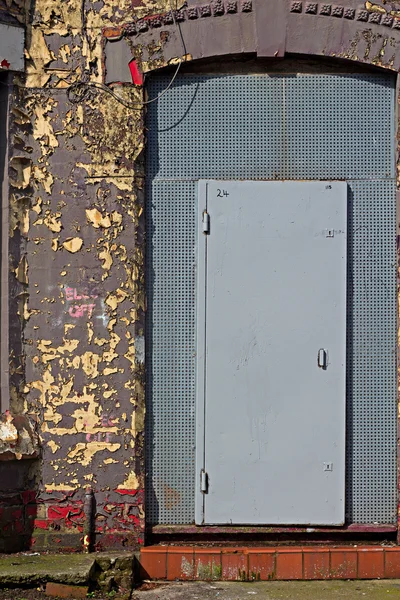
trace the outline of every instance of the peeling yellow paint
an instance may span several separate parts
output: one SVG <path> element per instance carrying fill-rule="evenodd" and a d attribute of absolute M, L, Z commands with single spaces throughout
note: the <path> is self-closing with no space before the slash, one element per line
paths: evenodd
<path fill-rule="evenodd" d="M 96 442 L 92 442 L 90 443 L 78 443 L 72 448 L 68 454 L 68 458 L 75 462 L 74 458 L 75 459 L 79 459 L 79 462 L 84 466 L 88 466 L 91 462 L 95 454 L 102 451 L 107 451 L 113 453 L 120 449 L 121 445 L 120 443 Z"/>
<path fill-rule="evenodd" d="M 81 360 L 82 368 L 86 375 L 91 378 L 96 378 L 99 374 L 98 370 L 98 366 L 100 359 L 98 355 L 92 352 L 88 351 L 82 355 Z"/>
<path fill-rule="evenodd" d="M 61 45 L 59 52 L 61 60 L 66 64 L 68 64 L 68 60 L 71 55 L 71 51 L 70 47 L 66 44 L 62 46 Z"/>
<path fill-rule="evenodd" d="M 50 114 L 57 105 L 57 102 L 52 98 L 48 98 L 45 103 L 37 103 L 34 108 L 34 112 L 35 116 L 33 134 L 34 139 L 39 140 L 42 148 L 42 154 L 48 154 L 52 152 L 54 148 L 58 147 L 59 143 L 55 135 L 51 122 L 51 118 Z"/>
<path fill-rule="evenodd" d="M 113 374 L 114 374 L 118 372 L 118 368 L 105 368 L 103 371 L 103 375 L 107 376 Z"/>
<path fill-rule="evenodd" d="M 57 213 L 53 215 L 52 215 L 49 210 L 43 220 L 43 223 L 48 227 L 50 231 L 58 233 L 60 232 L 62 228 L 62 224 L 60 220 L 61 218 L 61 213 Z"/>
<path fill-rule="evenodd" d="M 10 159 L 11 174 L 10 179 L 11 185 L 16 188 L 20 189 L 24 189 L 28 187 L 30 183 L 32 172 L 32 161 L 25 157 L 21 157 L 15 156 Z"/>
<path fill-rule="evenodd" d="M 62 245 L 67 251 L 71 253 L 75 253 L 79 251 L 82 247 L 83 245 L 83 241 L 81 238 L 75 237 L 73 238 L 69 238 L 65 241 L 64 241 Z"/>
<path fill-rule="evenodd" d="M 28 263 L 26 257 L 24 257 L 26 256 L 22 257 L 17 268 L 15 269 L 15 273 L 18 280 L 19 281 L 24 284 L 28 284 Z"/>
<path fill-rule="evenodd" d="M 85 325 L 87 326 L 88 336 L 88 342 L 90 345 L 94 334 L 93 327 L 93 326 L 91 322 L 89 322 Z"/>
<path fill-rule="evenodd" d="M 49 446 L 53 453 L 54 454 L 59 448 L 60 450 L 60 445 L 55 442 L 54 440 L 51 440 L 47 442 L 47 446 Z"/>
<path fill-rule="evenodd" d="M 42 198 L 38 197 L 37 200 L 36 204 L 32 206 L 32 210 L 38 214 L 38 215 L 40 214 L 42 210 L 41 206 L 43 202 Z"/>
<path fill-rule="evenodd" d="M 107 327 L 108 331 L 112 331 L 117 321 L 114 317 L 113 319 L 110 319 L 108 324 Z"/>
<path fill-rule="evenodd" d="M 107 305 L 111 307 L 112 310 L 115 310 L 119 304 L 125 300 L 128 296 L 128 293 L 123 290 L 119 288 L 114 292 L 109 294 L 106 299 L 105 301 Z"/>
<path fill-rule="evenodd" d="M 128 350 L 124 355 L 124 356 L 131 364 L 133 368 L 135 365 L 135 348 L 134 344 L 132 344 L 128 346 Z"/>
<path fill-rule="evenodd" d="M 135 384 L 135 334 L 125 330 L 131 326 L 143 304 L 141 273 L 144 256 L 129 243 L 141 213 L 137 195 L 144 182 L 136 163 L 143 149 L 143 140 L 134 133 L 143 130 L 141 110 L 129 110 L 109 94 L 95 91 L 77 104 L 66 103 L 64 89 L 71 83 L 87 77 L 92 81 L 104 81 L 103 27 L 132 16 L 131 0 L 106 0 L 83 10 L 81 0 L 66 0 L 58 4 L 51 0 L 36 0 L 32 21 L 27 29 L 26 80 L 21 85 L 31 89 L 19 106 L 13 106 L 13 120 L 22 127 L 14 133 L 21 156 L 13 156 L 10 165 L 11 179 L 18 191 L 10 200 L 10 236 L 24 234 L 28 244 L 27 254 L 11 263 L 16 279 L 28 287 L 18 298 L 18 310 L 31 347 L 31 369 L 36 375 L 22 388 L 35 413 L 41 416 L 38 426 L 45 446 L 54 457 L 44 474 L 46 491 L 71 491 L 81 488 L 85 482 L 101 480 L 89 467 L 96 455 L 96 465 L 120 465 L 120 487 L 138 488 L 140 481 L 131 469 L 132 459 L 122 461 L 120 451 L 131 454 L 143 418 L 143 387 Z M 142 101 L 142 90 L 130 85 L 120 85 L 117 93 L 130 103 Z M 44 255 L 43 268 L 49 270 L 48 282 L 38 279 L 34 269 L 29 270 L 31 256 L 35 256 L 35 266 Z M 156 9 L 148 0 L 135 9 L 135 16 L 148 16 Z M 71 158 L 71 169 L 62 171 L 58 166 L 68 154 Z M 70 310 L 85 304 L 95 305 L 90 312 Z M 82 195 L 83 178 L 89 192 Z M 131 369 L 125 368 L 124 356 Z"/>
<path fill-rule="evenodd" d="M 37 348 L 41 354 L 41 359 L 43 363 L 45 363 L 60 357 L 66 353 L 70 353 L 76 350 L 79 345 L 79 339 L 74 339 L 68 340 L 64 338 L 64 344 L 54 348 L 51 347 L 51 340 L 39 340 L 37 344 Z"/>
<path fill-rule="evenodd" d="M 139 480 L 134 471 L 130 471 L 130 472 L 127 477 L 123 483 L 117 486 L 117 489 L 124 489 L 135 490 L 139 488 L 140 486 Z"/>
<path fill-rule="evenodd" d="M 66 484 L 58 484 L 52 483 L 50 484 L 45 484 L 45 488 L 46 492 L 59 491 L 73 491 L 77 488 Z"/>
<path fill-rule="evenodd" d="M 105 241 L 103 249 L 99 252 L 99 256 L 100 260 L 103 260 L 102 267 L 105 271 L 109 271 L 113 263 L 113 260 L 110 251 L 110 245 L 107 241 L 106 243 Z M 107 273 L 105 273 L 102 278 L 103 280 L 107 277 Z"/>
<path fill-rule="evenodd" d="M 123 219 L 122 215 L 118 212 L 117 211 L 113 211 L 111 214 L 111 218 L 113 223 L 117 225 L 119 225 L 121 224 Z"/>
<path fill-rule="evenodd" d="M 376 4 L 374 4 L 367 0 L 365 3 L 365 5 L 366 9 L 370 12 L 377 12 L 385 14 L 387 12 L 386 11 L 383 7 Z"/>
<path fill-rule="evenodd" d="M 40 184 L 48 194 L 51 194 L 54 181 L 53 175 L 44 167 L 40 169 L 36 164 L 33 169 L 33 177 L 37 184 Z"/>
<path fill-rule="evenodd" d="M 28 295 L 25 293 L 21 293 L 18 297 L 18 308 L 17 313 L 23 321 L 28 321 L 31 315 L 31 311 L 29 311 L 28 306 Z"/>
<path fill-rule="evenodd" d="M 133 435 L 135 435 L 140 432 L 144 430 L 145 414 L 145 410 L 143 404 L 136 404 L 136 410 L 132 411 L 131 422 L 131 427 Z"/>
<path fill-rule="evenodd" d="M 104 216 L 95 208 L 93 209 L 86 209 L 86 215 L 89 222 L 96 228 L 102 227 L 105 228 L 109 228 L 111 225 L 111 221 L 109 215 Z"/>
<path fill-rule="evenodd" d="M 7 443 L 15 443 L 18 439 L 18 432 L 16 428 L 12 422 L 12 417 L 9 413 L 4 419 L 0 420 L 0 444 Z"/>

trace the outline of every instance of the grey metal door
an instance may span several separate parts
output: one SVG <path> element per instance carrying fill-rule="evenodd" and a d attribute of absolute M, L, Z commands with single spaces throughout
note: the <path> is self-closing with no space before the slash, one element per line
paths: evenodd
<path fill-rule="evenodd" d="M 294 524 L 339 525 L 344 523 L 345 437 L 346 291 L 347 183 L 335 181 L 304 182 L 204 181 L 199 184 L 198 204 L 199 216 L 197 396 L 197 467 L 199 481 L 195 522 L 211 524 Z"/>

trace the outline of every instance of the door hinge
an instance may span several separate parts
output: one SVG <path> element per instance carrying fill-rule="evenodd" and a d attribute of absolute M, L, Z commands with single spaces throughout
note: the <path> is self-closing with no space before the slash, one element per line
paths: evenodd
<path fill-rule="evenodd" d="M 210 233 L 210 217 L 209 213 L 205 210 L 203 211 L 202 220 L 202 227 L 203 233 L 208 234 Z"/>
<path fill-rule="evenodd" d="M 208 493 L 208 475 L 203 468 L 200 473 L 200 491 L 203 493 Z"/>

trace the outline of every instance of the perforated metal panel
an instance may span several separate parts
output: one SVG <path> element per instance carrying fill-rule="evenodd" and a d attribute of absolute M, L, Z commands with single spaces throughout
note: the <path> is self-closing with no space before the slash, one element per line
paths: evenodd
<path fill-rule="evenodd" d="M 148 317 L 147 324 L 147 520 L 151 523 L 191 523 L 194 518 L 194 486 L 197 479 L 194 471 L 195 325 L 194 309 L 196 182 L 200 178 L 233 179 L 347 179 L 350 185 L 349 214 L 347 420 L 347 475 L 346 512 L 349 523 L 396 522 L 396 380 L 395 359 L 396 337 L 395 262 L 395 184 L 393 140 L 394 88 L 392 77 L 384 75 L 319 75 L 271 76 L 263 75 L 181 76 L 159 101 L 149 105 L 148 117 L 147 256 Z M 149 80 L 149 98 L 154 97 L 167 87 L 169 77 L 156 77 Z"/>
<path fill-rule="evenodd" d="M 286 117 L 285 122 L 286 133 L 285 140 L 285 162 L 284 177 L 290 179 L 319 179 L 323 178 L 368 179 L 394 177 L 394 161 L 392 145 L 393 97 L 393 81 L 391 77 L 383 76 L 348 75 L 344 76 L 317 76 L 313 75 L 284 79 Z M 384 106 L 385 116 L 384 123 L 377 123 L 376 106 Z"/>
<path fill-rule="evenodd" d="M 396 320 L 395 251 L 395 185 L 392 180 L 370 181 L 350 181 L 352 193 L 349 205 L 349 262 L 348 274 L 347 416 L 347 513 L 350 523 L 396 522 L 396 365 L 395 338 Z"/>
<path fill-rule="evenodd" d="M 147 219 L 148 253 L 147 267 L 149 312 L 147 322 L 147 425 L 146 429 L 148 482 L 147 489 L 147 513 L 152 522 L 169 523 L 188 523 L 193 519 L 194 505 L 194 451 L 195 353 L 194 340 L 195 318 L 194 278 L 195 273 L 195 183 L 190 181 L 153 181 L 150 192 L 152 201 L 148 206 Z"/>
<path fill-rule="evenodd" d="M 282 172 L 283 123 L 282 117 L 283 95 L 282 79 L 276 78 L 240 76 L 216 77 L 203 77 L 180 77 L 177 83 L 157 102 L 150 106 L 148 124 L 149 128 L 148 141 L 149 171 L 150 177 L 165 178 L 186 178 L 195 179 L 211 177 L 222 178 L 274 178 Z M 154 97 L 165 89 L 168 78 L 154 78 L 149 85 L 149 97 Z"/>

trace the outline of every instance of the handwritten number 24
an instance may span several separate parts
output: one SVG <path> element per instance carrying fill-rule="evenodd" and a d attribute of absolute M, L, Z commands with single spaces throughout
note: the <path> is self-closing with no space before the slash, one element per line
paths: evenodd
<path fill-rule="evenodd" d="M 225 190 L 217 189 L 217 197 L 224 197 L 229 196 L 229 194 L 227 190 Z"/>

